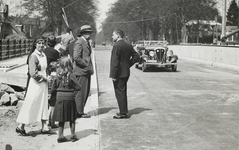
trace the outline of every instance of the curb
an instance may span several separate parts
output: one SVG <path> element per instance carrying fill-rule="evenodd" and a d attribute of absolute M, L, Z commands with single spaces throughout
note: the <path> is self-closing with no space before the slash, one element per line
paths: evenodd
<path fill-rule="evenodd" d="M 9 68 L 9 69 L 4 70 L 3 72 L 7 72 L 22 66 L 26 65 L 26 63 L 22 64 L 20 64 Z"/>
<path fill-rule="evenodd" d="M 94 72 L 94 73 L 91 78 L 91 91 L 90 89 L 91 96 L 90 94 L 91 100 L 91 111 L 93 112 L 93 116 L 94 116 L 92 120 L 93 120 L 94 128 L 98 130 L 96 132 L 98 136 L 97 140 L 96 138 L 94 139 L 95 143 L 94 148 L 95 150 L 99 150 L 100 149 L 100 145 L 99 130 L 100 129 L 99 124 L 99 118 L 98 113 L 99 101 L 98 96 L 99 96 L 98 92 L 99 93 L 98 85 L 97 74 L 95 58 L 95 52 L 94 54 L 95 48 L 92 48 L 92 61 Z"/>

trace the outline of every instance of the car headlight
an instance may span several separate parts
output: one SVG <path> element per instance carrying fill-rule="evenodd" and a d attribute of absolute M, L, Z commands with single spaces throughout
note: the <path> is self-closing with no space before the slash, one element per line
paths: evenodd
<path fill-rule="evenodd" d="M 150 51 L 149 54 L 152 58 L 155 54 L 155 52 L 154 51 Z"/>

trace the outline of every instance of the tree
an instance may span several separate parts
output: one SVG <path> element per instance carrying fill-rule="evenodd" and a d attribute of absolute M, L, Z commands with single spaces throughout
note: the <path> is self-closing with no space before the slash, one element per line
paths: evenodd
<path fill-rule="evenodd" d="M 227 20 L 226 25 L 229 26 L 237 26 L 238 24 L 238 12 L 239 14 L 238 9 L 239 9 L 236 2 L 234 1 L 236 0 L 232 0 L 228 10 L 227 15 L 226 14 Z"/>
<path fill-rule="evenodd" d="M 186 23 L 190 20 L 194 19 L 201 20 L 199 19 L 209 20 L 213 20 L 215 15 L 218 15 L 218 11 L 215 7 L 216 2 L 215 4 L 214 0 L 169 0 L 129 0 L 131 1 L 125 0 L 118 0 L 113 6 L 110 11 L 108 17 L 114 18 L 114 16 L 123 20 L 127 22 L 134 23 L 140 30 L 141 36 L 138 38 L 144 39 L 148 39 L 157 40 L 161 37 L 165 37 L 167 41 L 171 39 L 177 42 L 181 35 L 181 42 L 186 42 L 186 34 L 187 30 L 186 27 Z M 105 26 L 108 26 L 106 22 L 105 21 Z"/>
<path fill-rule="evenodd" d="M 213 20 L 215 15 L 219 14 L 218 13 L 217 8 L 216 10 L 215 5 L 216 3 L 212 0 L 196 0 L 198 1 L 190 0 L 176 0 L 168 2 L 167 7 L 166 6 L 165 11 L 167 10 L 171 10 L 166 13 L 176 14 L 174 15 L 178 18 L 176 19 L 179 20 L 181 29 L 181 42 L 185 43 L 186 41 L 187 43 L 186 37 L 187 33 L 186 24 L 187 22 L 193 19 L 198 20 Z M 167 3 L 166 0 L 165 3 Z"/>
<path fill-rule="evenodd" d="M 64 8 L 70 28 L 72 28 L 74 33 L 78 30 L 81 25 L 88 24 L 92 26 L 94 30 L 95 31 L 96 31 L 96 27 L 95 20 L 97 8 L 96 8 L 94 0 L 36 0 L 23 0 L 25 1 L 23 5 L 27 11 L 28 15 L 32 15 L 32 12 L 37 12 L 40 14 L 40 18 L 46 20 L 48 25 L 51 25 L 55 31 L 59 28 L 61 29 L 62 26 L 66 26 L 63 19 L 62 15 L 63 11 L 62 8 Z"/>

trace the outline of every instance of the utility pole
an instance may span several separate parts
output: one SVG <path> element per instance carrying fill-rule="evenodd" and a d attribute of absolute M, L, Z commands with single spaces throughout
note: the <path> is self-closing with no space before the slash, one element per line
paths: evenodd
<path fill-rule="evenodd" d="M 226 4 L 226 0 L 221 0 L 223 1 L 222 6 L 223 4 L 222 11 L 222 29 L 221 38 L 227 34 L 225 34 L 226 32 L 226 6 L 227 8 Z"/>

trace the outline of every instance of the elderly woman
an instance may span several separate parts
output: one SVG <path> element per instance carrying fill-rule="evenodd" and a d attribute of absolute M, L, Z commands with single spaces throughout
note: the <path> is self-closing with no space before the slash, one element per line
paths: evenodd
<path fill-rule="evenodd" d="M 30 53 L 28 60 L 28 66 L 30 78 L 27 91 L 24 102 L 17 118 L 17 121 L 19 124 L 16 130 L 17 133 L 23 136 L 27 136 L 28 135 L 25 130 L 25 124 L 28 124 L 42 121 L 42 127 L 41 132 L 47 134 L 52 133 L 48 127 L 46 122 L 48 119 L 48 83 L 51 79 L 49 75 L 48 77 L 46 72 L 47 64 L 47 59 L 44 53 L 43 54 L 43 50 L 45 46 L 45 41 L 43 37 L 37 37 L 34 41 L 33 46 L 32 53 Z"/>

